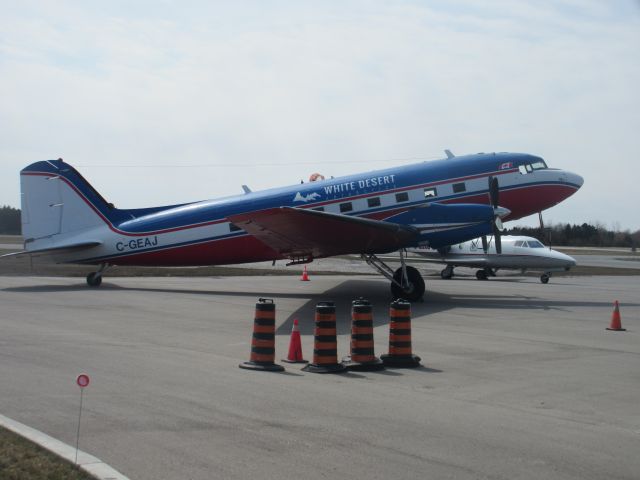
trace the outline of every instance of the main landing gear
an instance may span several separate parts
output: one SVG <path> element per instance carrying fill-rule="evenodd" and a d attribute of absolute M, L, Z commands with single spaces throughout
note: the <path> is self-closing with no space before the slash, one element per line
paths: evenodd
<path fill-rule="evenodd" d="M 440 273 L 441 278 L 446 280 L 451 279 L 454 275 L 454 267 L 451 265 L 447 265 Z"/>
<path fill-rule="evenodd" d="M 392 269 L 374 254 L 362 254 L 361 257 L 365 262 L 391 281 L 391 290 L 392 294 L 395 299 L 401 298 L 413 302 L 421 300 L 425 291 L 425 283 L 419 271 L 413 267 L 405 265 L 404 249 L 399 251 L 400 257 L 401 267 L 395 270 Z"/>
<path fill-rule="evenodd" d="M 552 274 L 551 272 L 544 272 L 540 277 L 540 279 L 541 283 L 546 284 L 548 283 Z"/>
<path fill-rule="evenodd" d="M 86 280 L 87 284 L 91 287 L 96 288 L 100 286 L 102 282 L 102 275 L 104 271 L 108 268 L 109 264 L 107 263 L 102 263 L 96 272 L 92 272 L 87 275 Z"/>
<path fill-rule="evenodd" d="M 479 280 L 486 280 L 491 276 L 495 277 L 496 275 L 495 271 L 490 268 L 486 268 L 479 270 L 477 270 L 476 274 L 476 278 Z"/>

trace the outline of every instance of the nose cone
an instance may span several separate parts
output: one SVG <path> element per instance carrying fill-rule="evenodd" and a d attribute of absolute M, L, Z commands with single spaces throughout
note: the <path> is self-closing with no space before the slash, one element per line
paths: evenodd
<path fill-rule="evenodd" d="M 576 260 L 572 257 L 568 255 L 556 251 L 557 254 L 559 259 L 564 263 L 564 267 L 567 271 L 568 270 L 573 267 L 577 264 Z"/>
<path fill-rule="evenodd" d="M 573 185 L 573 186 L 577 189 L 581 188 L 584 183 L 584 178 L 581 176 L 572 172 L 565 171 L 565 175 L 566 183 Z"/>

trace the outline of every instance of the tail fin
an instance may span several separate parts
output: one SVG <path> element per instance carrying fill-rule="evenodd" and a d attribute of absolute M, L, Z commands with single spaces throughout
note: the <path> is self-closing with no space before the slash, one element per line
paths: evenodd
<path fill-rule="evenodd" d="M 123 213 L 108 203 L 72 166 L 59 159 L 33 163 L 21 171 L 21 194 L 22 232 L 26 245 L 41 239 L 49 239 L 55 235 L 77 232 L 116 222 Z"/>

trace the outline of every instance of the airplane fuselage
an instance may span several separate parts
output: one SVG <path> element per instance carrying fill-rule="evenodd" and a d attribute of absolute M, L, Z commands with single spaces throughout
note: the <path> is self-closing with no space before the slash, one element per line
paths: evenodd
<path fill-rule="evenodd" d="M 505 220 L 514 220 L 549 208 L 563 200 L 579 189 L 583 181 L 580 176 L 566 171 L 547 168 L 541 158 L 526 154 L 496 153 L 463 156 L 306 183 L 223 198 L 173 206 L 130 210 L 110 209 L 97 192 L 87 184 L 77 186 L 60 174 L 62 196 L 71 193 L 80 196 L 92 214 L 101 220 L 79 234 L 64 225 L 74 221 L 73 216 L 86 215 L 82 211 L 64 212 L 64 199 L 51 198 L 50 205 L 56 206 L 59 201 L 59 217 L 46 220 L 61 225 L 59 234 L 54 234 L 57 242 L 72 243 L 76 240 L 99 239 L 101 244 L 81 252 L 58 254 L 56 261 L 95 264 L 179 266 L 233 264 L 281 259 L 282 255 L 231 223 L 227 217 L 253 211 L 286 206 L 384 220 L 430 202 L 442 203 L 489 204 L 487 177 L 493 176 L 499 179 L 500 205 L 512 211 Z M 51 180 L 53 173 L 27 168 L 22 171 L 23 182 Z M 32 238 L 26 246 L 27 250 L 48 247 L 52 237 Z"/>

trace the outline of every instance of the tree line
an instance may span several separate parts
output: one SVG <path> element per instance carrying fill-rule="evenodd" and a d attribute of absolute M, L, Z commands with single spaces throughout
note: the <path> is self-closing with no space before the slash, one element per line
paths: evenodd
<path fill-rule="evenodd" d="M 622 247 L 633 248 L 640 245 L 640 229 L 634 232 L 607 229 L 603 224 L 592 225 L 587 223 L 580 225 L 566 223 L 548 226 L 542 231 L 537 227 L 516 227 L 505 230 L 505 234 L 530 236 L 540 239 L 543 243 L 558 246 L 582 246 L 605 247 Z M 4 205 L 0 210 L 0 234 L 11 235 L 17 235 L 21 234 L 20 210 Z"/>
<path fill-rule="evenodd" d="M 547 226 L 542 230 L 538 227 L 522 227 L 518 226 L 510 229 L 505 230 L 504 234 L 530 236 L 538 239 L 546 245 L 555 246 L 578 246 L 601 247 L 618 247 L 635 248 L 640 245 L 640 230 L 633 232 L 628 230 L 622 231 L 618 228 L 613 230 L 607 229 L 604 225 L 597 223 L 593 225 L 586 223 L 579 225 L 566 223 Z"/>

